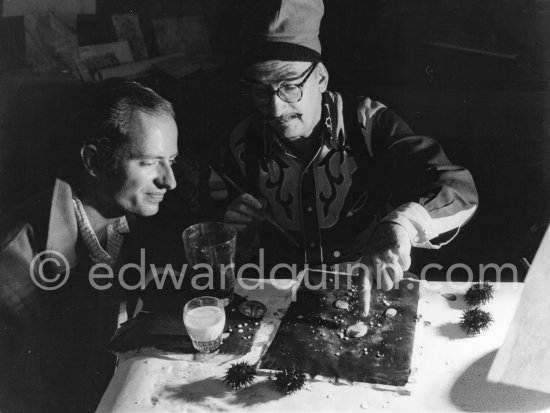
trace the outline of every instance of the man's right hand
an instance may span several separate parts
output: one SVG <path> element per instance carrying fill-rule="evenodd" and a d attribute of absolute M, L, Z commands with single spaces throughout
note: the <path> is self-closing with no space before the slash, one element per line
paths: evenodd
<path fill-rule="evenodd" d="M 257 224 L 265 219 L 262 213 L 261 213 L 265 207 L 265 201 L 258 200 L 250 194 L 246 193 L 239 196 L 228 206 L 224 216 L 224 222 L 235 229 L 237 231 L 244 231 L 256 226 Z"/>

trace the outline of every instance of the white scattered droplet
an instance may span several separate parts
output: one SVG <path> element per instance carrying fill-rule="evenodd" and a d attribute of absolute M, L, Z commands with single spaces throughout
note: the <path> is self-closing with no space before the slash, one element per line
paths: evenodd
<path fill-rule="evenodd" d="M 397 310 L 394 308 L 389 308 L 386 312 L 385 314 L 386 318 L 390 318 L 390 319 L 396 316 L 397 314 Z"/>
<path fill-rule="evenodd" d="M 362 337 L 366 334 L 368 330 L 368 326 L 364 323 L 363 322 L 359 322 L 355 324 L 350 326 L 346 329 L 346 335 L 349 337 L 355 338 Z"/>
<path fill-rule="evenodd" d="M 335 307 L 339 309 L 348 310 L 350 305 L 348 304 L 350 303 L 344 300 L 337 300 L 334 304 Z"/>

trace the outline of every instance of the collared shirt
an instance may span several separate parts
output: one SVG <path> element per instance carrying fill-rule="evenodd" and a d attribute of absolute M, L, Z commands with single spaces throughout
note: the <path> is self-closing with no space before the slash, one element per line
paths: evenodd
<path fill-rule="evenodd" d="M 126 216 L 122 216 L 107 226 L 107 251 L 102 247 L 97 237 L 87 216 L 81 201 L 74 195 L 73 202 L 79 231 L 91 259 L 95 264 L 102 263 L 115 266 L 121 248 L 124 241 L 124 234 L 130 231 Z"/>
<path fill-rule="evenodd" d="M 320 142 L 317 152 L 309 162 L 296 157 L 267 125 L 257 116 L 250 117 L 237 126 L 230 137 L 229 147 L 231 156 L 226 160 L 227 170 L 247 191 L 268 201 L 268 208 L 278 222 L 291 233 L 302 246 L 308 263 L 355 260 L 364 248 L 375 225 L 384 219 L 405 226 L 414 246 L 437 247 L 429 241 L 445 232 L 456 229 L 470 218 L 475 210 L 477 197 L 471 175 L 463 168 L 451 164 L 437 142 L 430 138 L 416 135 L 400 118 L 382 104 L 367 98 L 344 100 L 339 94 L 328 92 L 323 95 Z M 263 239 L 274 240 L 273 233 Z"/>

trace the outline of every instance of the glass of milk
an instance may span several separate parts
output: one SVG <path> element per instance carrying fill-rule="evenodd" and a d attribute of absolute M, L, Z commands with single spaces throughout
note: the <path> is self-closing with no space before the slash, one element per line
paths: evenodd
<path fill-rule="evenodd" d="M 220 346 L 226 318 L 223 300 L 209 296 L 202 296 L 191 300 L 185 304 L 183 314 L 183 320 L 187 331 L 192 341 L 194 347 L 201 353 L 208 353 L 214 351 Z"/>

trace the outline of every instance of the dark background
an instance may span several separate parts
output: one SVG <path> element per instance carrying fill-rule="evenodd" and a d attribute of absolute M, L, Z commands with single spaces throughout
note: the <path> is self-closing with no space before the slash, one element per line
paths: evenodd
<path fill-rule="evenodd" d="M 425 263 L 434 262 L 448 266 L 454 263 L 465 263 L 472 267 L 476 277 L 479 263 L 517 263 L 522 256 L 531 259 L 550 214 L 550 102 L 548 87 L 550 73 L 550 0 L 490 0 L 486 1 L 460 0 L 439 1 L 431 0 L 325 0 L 325 14 L 321 28 L 324 61 L 330 73 L 330 89 L 368 96 L 384 103 L 398 113 L 417 133 L 432 136 L 440 141 L 453 162 L 467 167 L 473 174 L 481 198 L 478 212 L 453 243 L 439 251 L 415 251 L 414 261 L 417 272 Z M 158 55 L 151 20 L 158 17 L 203 15 L 207 24 L 213 53 L 222 61 L 220 70 L 196 73 L 178 81 L 157 74 L 141 79 L 176 104 L 181 149 L 200 170 L 195 171 L 204 195 L 205 181 L 204 161 L 215 142 L 223 140 L 232 126 L 247 113 L 237 93 L 240 22 L 247 8 L 245 0 L 160 1 L 98 0 L 96 16 L 79 16 L 78 37 L 80 46 L 112 41 L 114 35 L 106 22 L 113 13 L 137 12 L 150 56 Z M 24 36 L 21 17 L 0 22 L 0 210 L 5 210 L 50 183 L 58 164 L 68 116 L 82 83 L 63 73 L 31 74 L 24 66 Z M 212 216 L 221 209 L 219 203 L 211 203 L 202 197 L 201 213 Z M 182 227 L 190 219 L 189 214 L 179 220 Z M 179 191 L 193 190 L 190 186 L 180 184 Z"/>

